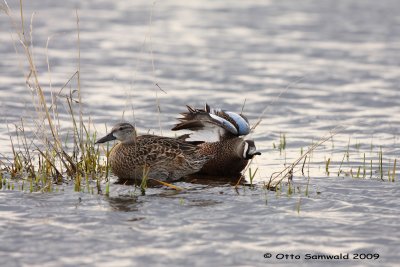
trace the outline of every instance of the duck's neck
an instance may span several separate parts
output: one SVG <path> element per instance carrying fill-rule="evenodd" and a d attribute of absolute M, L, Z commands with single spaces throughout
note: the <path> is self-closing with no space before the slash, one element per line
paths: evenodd
<path fill-rule="evenodd" d="M 126 144 L 135 143 L 137 140 L 137 135 L 135 130 L 131 135 L 127 136 L 124 140 L 121 141 L 122 144 Z"/>

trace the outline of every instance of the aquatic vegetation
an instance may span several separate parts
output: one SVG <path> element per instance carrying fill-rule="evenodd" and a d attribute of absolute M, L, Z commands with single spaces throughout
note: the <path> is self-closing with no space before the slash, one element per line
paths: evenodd
<path fill-rule="evenodd" d="M 278 147 L 280 151 L 281 152 L 286 149 L 286 134 L 282 134 L 281 132 L 280 137 L 280 142 Z"/>
<path fill-rule="evenodd" d="M 85 191 L 85 185 L 88 192 L 93 191 L 88 182 L 95 180 L 99 186 L 101 180 L 107 177 L 108 170 L 107 163 L 102 158 L 98 147 L 94 146 L 96 135 L 90 117 L 86 118 L 83 112 L 80 81 L 79 17 L 76 12 L 78 53 L 77 57 L 77 70 L 57 93 L 49 81 L 48 90 L 40 81 L 39 75 L 35 64 L 33 50 L 31 43 L 33 33 L 32 16 L 30 26 L 30 40 L 25 31 L 25 20 L 22 1 L 20 7 L 20 17 L 18 20 L 8 5 L 5 9 L 17 38 L 14 44 L 17 49 L 21 49 L 27 63 L 26 85 L 28 90 L 31 94 L 32 100 L 33 113 L 31 121 L 26 118 L 21 118 L 20 124 L 15 125 L 15 131 L 9 130 L 13 158 L 7 162 L 2 162 L 4 172 L 10 174 L 10 179 L 19 179 L 23 181 L 21 187 L 23 191 L 25 181 L 30 184 L 30 192 L 37 191 L 52 192 L 55 185 L 65 182 L 73 181 L 76 191 Z M 58 109 L 64 105 L 67 106 L 70 125 L 61 124 L 59 119 L 62 112 Z M 63 93 L 69 86 L 69 93 Z M 49 69 L 48 53 L 46 55 Z M 45 97 L 50 93 L 51 98 Z M 71 135 L 73 140 L 68 140 Z"/>
<path fill-rule="evenodd" d="M 286 149 L 286 134 L 284 133 L 280 133 L 279 139 L 279 143 L 277 146 L 274 141 L 272 145 L 273 147 L 273 149 L 278 149 L 282 154 L 282 151 Z M 301 156 L 303 153 L 303 148 L 301 148 Z"/>
<path fill-rule="evenodd" d="M 253 174 L 251 167 L 250 169 L 249 167 L 249 175 L 250 187 L 253 187 L 253 181 L 256 174 L 258 170 L 258 167 L 254 172 Z"/>
<path fill-rule="evenodd" d="M 329 167 L 331 159 L 332 158 L 328 158 L 328 160 L 326 160 L 325 168 L 326 172 L 326 173 L 329 177 Z"/>
<path fill-rule="evenodd" d="M 304 153 L 300 153 L 300 157 L 295 160 L 280 171 L 272 173 L 269 178 L 268 182 L 264 182 L 264 189 L 275 192 L 276 197 L 280 197 L 285 190 L 287 198 L 296 195 L 310 197 L 310 184 L 317 184 L 316 177 L 327 177 L 332 173 L 337 173 L 337 177 L 359 179 L 378 179 L 384 181 L 394 182 L 396 178 L 397 158 L 384 158 L 384 150 L 383 146 L 367 146 L 357 140 L 356 145 L 352 145 L 351 139 L 349 138 L 344 150 L 339 149 L 344 146 L 332 145 L 331 155 L 328 158 L 324 153 L 324 148 L 320 149 L 324 143 L 329 139 L 333 140 L 332 136 L 336 135 L 342 132 L 346 128 L 340 127 L 336 127 L 329 135 L 322 138 L 316 142 L 311 141 L 312 145 Z M 286 154 L 293 156 L 296 151 L 286 150 L 285 156 L 280 159 L 286 162 Z M 301 200 L 299 200 L 295 210 L 300 211 Z M 302 181 L 299 185 L 294 186 L 293 181 Z M 322 193 L 318 189 L 313 192 L 317 195 Z M 317 159 L 322 157 L 326 158 L 321 162 Z M 318 157 L 312 156 L 317 152 Z M 371 148 L 373 149 L 368 151 L 365 150 Z M 324 171 L 318 173 L 317 170 Z M 373 151 L 378 148 L 378 151 Z M 312 174 L 309 173 L 312 169 Z"/>

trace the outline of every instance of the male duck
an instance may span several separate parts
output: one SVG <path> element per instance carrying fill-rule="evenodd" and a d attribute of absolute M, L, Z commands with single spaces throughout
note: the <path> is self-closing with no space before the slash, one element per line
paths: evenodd
<path fill-rule="evenodd" d="M 212 156 L 206 151 L 202 150 L 197 146 L 178 139 L 151 135 L 145 135 L 137 136 L 135 129 L 131 124 L 125 122 L 116 124 L 108 135 L 98 140 L 95 144 L 116 140 L 120 141 L 111 151 L 108 157 L 113 173 L 122 180 L 141 181 L 142 177 L 146 175 L 150 178 L 167 181 L 176 180 L 182 177 L 199 171 L 203 166 Z"/>
<path fill-rule="evenodd" d="M 172 128 L 173 131 L 182 130 L 191 130 L 192 134 L 185 134 L 179 138 L 185 141 L 194 143 L 198 145 L 204 153 L 210 153 L 214 155 L 201 169 L 199 173 L 203 174 L 223 176 L 231 176 L 238 175 L 247 165 L 249 160 L 256 155 L 262 154 L 257 151 L 253 140 L 245 140 L 241 137 L 250 133 L 250 126 L 248 120 L 244 115 L 219 109 L 212 109 L 207 103 L 204 109 L 197 109 L 187 106 L 188 112 L 182 113 L 183 117 L 178 119 L 181 121 Z"/>

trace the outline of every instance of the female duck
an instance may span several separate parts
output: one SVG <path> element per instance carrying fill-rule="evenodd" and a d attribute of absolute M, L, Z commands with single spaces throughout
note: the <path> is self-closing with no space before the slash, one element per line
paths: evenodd
<path fill-rule="evenodd" d="M 154 179 L 166 181 L 176 180 L 182 177 L 199 171 L 206 162 L 211 158 L 210 154 L 202 150 L 197 146 L 178 139 L 171 138 L 152 135 L 146 135 L 136 136 L 135 128 L 130 124 L 125 122 L 116 124 L 108 135 L 98 140 L 95 144 L 116 140 L 121 141 L 110 151 L 109 160 L 113 173 L 122 180 L 132 180 L 140 182 L 142 177 L 146 176 Z"/>

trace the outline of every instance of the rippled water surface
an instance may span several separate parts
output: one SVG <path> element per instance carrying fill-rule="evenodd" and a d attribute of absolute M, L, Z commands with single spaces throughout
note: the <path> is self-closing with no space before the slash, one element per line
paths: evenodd
<path fill-rule="evenodd" d="M 239 113 L 243 107 L 252 124 L 263 118 L 251 136 L 263 154 L 252 162 L 252 170 L 259 168 L 254 179 L 255 188 L 241 187 L 237 190 L 229 184 L 209 185 L 180 182 L 176 185 L 188 189 L 181 192 L 163 188 L 151 188 L 144 197 L 132 187 L 112 183 L 109 197 L 74 192 L 72 185 L 62 185 L 55 193 L 30 193 L 2 188 L 0 192 L 0 255 L 3 266 L 263 266 L 271 263 L 304 266 L 309 265 L 394 266 L 398 263 L 400 192 L 396 170 L 394 183 L 387 181 L 397 167 L 394 162 L 399 158 L 400 92 L 400 3 L 394 0 L 370 1 L 159 1 L 34 1 L 24 1 L 25 34 L 30 39 L 41 84 L 48 98 L 52 89 L 57 93 L 72 76 L 71 82 L 59 93 L 61 98 L 75 88 L 79 50 L 83 107 L 86 119 L 90 118 L 101 135 L 124 115 L 126 120 L 135 122 L 139 131 L 174 136 L 169 131 L 179 113 L 185 110 L 185 104 L 200 106 L 206 103 Z M 20 27 L 19 1 L 7 1 L 13 14 L 0 13 L 0 115 L 0 151 L 2 161 L 11 156 L 9 129 L 23 117 L 28 131 L 34 129 L 31 94 L 26 85 L 27 63 L 15 34 Z M 314 151 L 301 173 L 301 165 L 295 169 L 293 180 L 294 193 L 269 191 L 262 188 L 274 172 L 293 162 L 313 144 L 337 126 L 346 128 Z M 350 254 L 349 260 L 304 260 L 306 254 Z M 354 253 L 379 254 L 379 259 L 351 260 Z M 66 105 L 61 107 L 60 123 L 67 129 L 70 125 Z M 300 255 L 301 259 L 275 259 L 278 253 Z M 80 49 L 78 49 L 76 9 L 79 16 Z M 287 147 L 279 150 L 284 136 Z M 265 253 L 272 253 L 272 258 L 264 258 Z M 156 93 L 161 111 L 158 115 Z M 382 169 L 378 159 L 382 154 Z"/>

